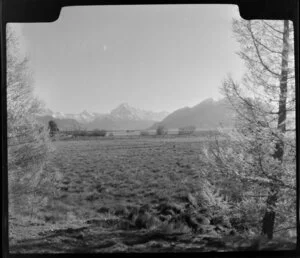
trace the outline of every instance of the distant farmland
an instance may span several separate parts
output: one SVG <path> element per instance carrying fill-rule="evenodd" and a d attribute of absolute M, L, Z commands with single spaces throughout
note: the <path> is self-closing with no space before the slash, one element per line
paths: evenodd
<path fill-rule="evenodd" d="M 105 137 L 113 137 L 111 136 L 117 137 L 121 137 L 140 136 L 146 136 L 142 134 L 145 132 L 150 136 L 155 136 L 156 134 L 156 130 L 152 129 L 150 130 L 106 130 L 105 129 L 106 133 Z M 196 129 L 195 131 L 191 133 L 187 133 L 186 135 L 195 136 L 204 136 L 204 137 L 216 134 L 219 132 L 215 129 Z M 83 137 L 84 136 L 93 136 L 94 132 L 95 131 L 84 130 L 80 130 L 74 131 L 70 130 L 68 131 L 62 131 L 61 133 L 65 135 L 74 135 L 75 133 L 79 134 L 81 133 Z M 167 133 L 164 137 L 173 136 L 182 136 L 178 134 L 180 133 L 178 128 L 176 129 L 167 129 Z"/>

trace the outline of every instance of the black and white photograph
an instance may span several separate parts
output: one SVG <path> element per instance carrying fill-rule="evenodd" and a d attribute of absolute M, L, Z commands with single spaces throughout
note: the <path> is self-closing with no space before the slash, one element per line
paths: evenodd
<path fill-rule="evenodd" d="M 103 253 L 225 252 L 295 250 L 297 239 L 296 202 L 296 111 L 294 29 L 292 20 L 243 20 L 236 5 L 181 4 L 151 5 L 131 5 L 75 6 L 62 8 L 58 19 L 54 22 L 10 23 L 6 24 L 8 195 L 9 254 Z"/>

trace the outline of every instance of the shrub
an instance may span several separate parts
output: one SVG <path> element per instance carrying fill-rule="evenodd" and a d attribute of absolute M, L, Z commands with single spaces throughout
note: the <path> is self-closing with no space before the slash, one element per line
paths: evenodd
<path fill-rule="evenodd" d="M 106 136 L 107 132 L 108 131 L 104 130 L 95 129 L 94 131 L 93 129 L 92 136 L 99 136 L 103 137 Z"/>
<path fill-rule="evenodd" d="M 76 130 L 70 133 L 75 137 L 82 136 L 87 136 L 88 134 L 89 133 L 85 130 Z"/>
<path fill-rule="evenodd" d="M 222 138 L 218 138 L 205 142 L 202 147 L 201 160 L 203 164 L 204 172 L 210 180 L 214 182 L 222 194 L 226 195 L 231 206 L 231 223 L 234 228 L 240 232 L 246 232 L 250 229 L 256 234 L 261 233 L 262 219 L 267 208 L 268 188 L 276 183 L 279 187 L 278 194 L 279 197 L 275 209 L 276 213 L 275 232 L 285 227 L 289 227 L 295 225 L 295 218 L 296 214 L 295 207 L 295 192 L 293 188 L 294 166 L 290 156 L 287 155 L 282 163 L 276 161 L 272 156 L 273 147 L 272 136 L 268 130 L 260 132 L 258 135 L 252 134 L 245 136 L 235 129 L 231 132 L 222 134 Z M 277 180 L 271 176 L 280 175 Z"/>
<path fill-rule="evenodd" d="M 156 134 L 159 135 L 166 135 L 168 132 L 166 128 L 162 125 L 159 125 L 156 130 Z"/>
<path fill-rule="evenodd" d="M 148 136 L 151 134 L 147 131 L 141 131 L 140 134 L 140 136 Z"/>
<path fill-rule="evenodd" d="M 50 120 L 48 124 L 48 128 L 50 136 L 52 137 L 59 132 L 58 126 L 57 125 L 55 121 L 51 120 Z"/>

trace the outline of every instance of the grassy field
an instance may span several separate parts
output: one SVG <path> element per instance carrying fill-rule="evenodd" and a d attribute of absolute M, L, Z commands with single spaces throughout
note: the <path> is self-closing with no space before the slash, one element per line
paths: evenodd
<path fill-rule="evenodd" d="M 46 206 L 42 206 L 35 215 L 36 223 L 29 221 L 19 225 L 11 224 L 10 247 L 11 252 L 21 253 L 28 252 L 106 252 L 183 251 L 211 251 L 234 250 L 219 239 L 221 235 L 235 235 L 228 222 L 224 221 L 210 210 L 202 196 L 202 187 L 200 149 L 204 139 L 200 137 L 146 137 L 105 139 L 100 137 L 96 140 L 82 140 L 54 141 L 56 150 L 48 161 L 45 168 L 48 173 L 56 177 L 55 189 Z"/>

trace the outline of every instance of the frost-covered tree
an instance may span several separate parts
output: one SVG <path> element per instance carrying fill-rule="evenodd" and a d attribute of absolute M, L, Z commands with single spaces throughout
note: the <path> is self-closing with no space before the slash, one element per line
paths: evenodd
<path fill-rule="evenodd" d="M 36 120 L 36 115 L 42 111 L 42 103 L 34 97 L 31 75 L 28 64 L 27 58 L 22 56 L 19 45 L 19 42 L 13 27 L 7 25 L 7 125 L 8 147 L 8 168 L 9 190 L 9 207 L 10 217 L 19 214 L 22 212 L 32 210 L 34 203 L 45 189 L 46 182 L 49 178 L 42 169 L 46 159 L 52 148 L 49 138 L 49 134 L 46 128 Z"/>
<path fill-rule="evenodd" d="M 156 134 L 159 135 L 163 135 L 167 134 L 167 130 L 163 125 L 159 125 L 156 130 Z"/>
<path fill-rule="evenodd" d="M 240 50 L 239 54 L 246 64 L 247 71 L 241 83 L 237 83 L 230 77 L 224 81 L 222 90 L 236 113 L 236 130 L 225 136 L 225 140 L 215 142 L 204 152 L 208 163 L 232 182 L 235 182 L 232 189 L 244 191 L 240 196 L 243 200 L 242 205 L 250 207 L 252 211 L 256 209 L 256 223 L 261 223 L 261 231 L 271 239 L 273 236 L 274 228 L 280 225 L 295 223 L 295 207 L 296 203 L 295 180 L 296 173 L 295 166 L 295 95 L 293 37 L 292 23 L 288 21 L 271 21 L 257 20 L 253 21 L 235 20 L 233 24 L 233 31 L 240 45 Z M 253 197 L 252 201 L 249 196 Z"/>
<path fill-rule="evenodd" d="M 50 132 L 49 131 L 50 136 L 54 136 L 58 131 L 59 133 L 59 129 L 55 121 L 51 120 L 48 122 L 48 128 Z"/>

